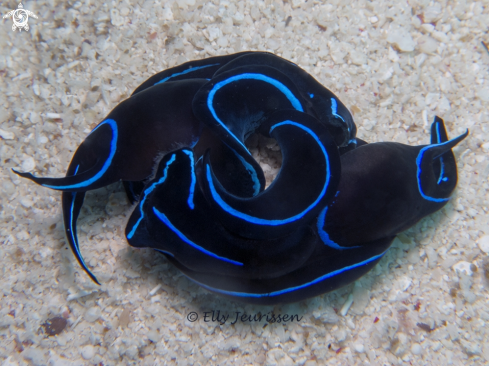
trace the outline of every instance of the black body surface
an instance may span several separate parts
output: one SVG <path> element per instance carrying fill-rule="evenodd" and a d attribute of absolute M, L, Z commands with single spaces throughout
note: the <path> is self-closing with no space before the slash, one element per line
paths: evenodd
<path fill-rule="evenodd" d="M 210 291 L 240 301 L 261 304 L 295 302 L 333 290 L 350 283 L 366 273 L 384 256 L 396 235 L 447 204 L 457 183 L 456 162 L 452 150 L 469 132 L 449 141 L 442 118 L 434 117 L 429 145 L 409 146 L 393 142 L 368 143 L 356 137 L 356 127 L 351 114 L 335 95 L 295 64 L 267 52 L 244 52 L 188 62 L 152 76 L 138 87 L 129 98 L 117 105 L 77 148 L 64 178 L 36 177 L 29 173 L 14 172 L 45 187 L 62 191 L 63 218 L 68 242 L 77 260 L 93 281 L 100 284 L 83 260 L 76 232 L 76 224 L 87 191 L 121 181 L 134 210 L 128 221 L 125 234 L 130 245 L 136 248 L 152 248 L 162 253 L 189 278 Z M 276 139 L 282 151 L 283 164 L 275 180 L 265 189 L 265 177 L 256 155 L 247 150 L 246 141 L 253 133 Z"/>

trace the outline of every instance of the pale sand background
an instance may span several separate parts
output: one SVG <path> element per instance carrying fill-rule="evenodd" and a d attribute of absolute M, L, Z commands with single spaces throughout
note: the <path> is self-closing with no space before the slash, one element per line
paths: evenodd
<path fill-rule="evenodd" d="M 489 361 L 489 320 L 488 289 L 484 281 L 483 262 L 489 249 L 488 188 L 489 117 L 486 106 L 489 99 L 488 54 L 482 46 L 489 21 L 489 1 L 470 2 L 414 0 L 404 1 L 292 1 L 206 2 L 197 0 L 100 2 L 83 1 L 28 1 L 23 5 L 39 17 L 29 19 L 30 31 L 12 32 L 12 19 L 3 20 L 0 27 L 0 187 L 0 269 L 0 359 L 1 365 L 185 364 L 376 365 L 406 364 L 419 365 L 480 365 Z M 118 184 L 89 194 L 78 227 L 83 255 L 104 286 L 97 288 L 82 271 L 65 245 L 59 194 L 12 175 L 11 166 L 46 176 L 63 176 L 75 149 L 98 122 L 146 78 L 159 71 L 189 60 L 245 50 L 267 50 L 296 62 L 339 96 L 354 114 L 359 136 L 369 142 L 382 141 L 422 144 L 429 142 L 428 127 L 435 113 L 445 119 L 451 137 L 470 127 L 470 137 L 455 149 L 459 171 L 459 185 L 450 204 L 403 234 L 373 271 L 354 284 L 332 293 L 289 306 L 265 307 L 242 305 L 212 295 L 191 283 L 161 257 L 150 250 L 135 251 L 124 242 L 123 227 L 131 211 Z M 234 312 L 298 314 L 304 318 L 297 324 L 220 324 L 202 321 L 203 312 L 215 309 L 234 317 Z M 57 314 L 68 318 L 68 326 L 59 336 L 48 337 L 39 332 L 41 324 Z M 267 144 L 253 150 L 271 180 L 277 169 L 277 161 Z M 354 301 L 346 316 L 336 315 L 351 294 Z M 18 7 L 14 0 L 1 3 L 1 14 Z M 191 310 L 202 317 L 194 324 L 185 319 Z M 429 333 L 415 324 L 424 323 L 435 330 Z"/>

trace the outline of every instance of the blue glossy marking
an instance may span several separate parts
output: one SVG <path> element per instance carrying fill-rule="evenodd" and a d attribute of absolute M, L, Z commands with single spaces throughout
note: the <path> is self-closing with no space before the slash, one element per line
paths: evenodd
<path fill-rule="evenodd" d="M 230 148 L 238 158 L 244 166 L 251 176 L 253 182 L 253 186 L 254 190 L 253 196 L 256 196 L 260 191 L 260 184 L 256 171 L 253 166 L 246 161 L 241 155 L 237 153 L 234 149 Z"/>
<path fill-rule="evenodd" d="M 192 281 L 209 290 L 222 294 L 240 297 L 260 298 L 265 297 L 272 297 L 281 295 L 302 289 L 316 284 L 345 272 L 368 264 L 381 258 L 387 251 L 387 250 L 382 253 L 374 256 L 361 262 L 336 270 L 321 276 L 307 283 L 293 287 L 288 288 L 281 290 L 275 291 L 268 293 L 249 293 L 233 291 L 229 291 L 215 288 L 212 287 L 199 282 L 191 278 Z"/>
<path fill-rule="evenodd" d="M 443 177 L 444 173 L 444 164 L 443 159 L 444 158 L 440 157 L 440 164 L 441 168 L 439 177 L 437 183 L 438 184 L 440 184 L 442 181 L 445 182 L 448 180 L 448 177 Z"/>
<path fill-rule="evenodd" d="M 190 159 L 191 173 L 191 182 L 189 192 L 189 196 L 187 202 L 189 207 L 193 210 L 195 206 L 193 200 L 195 191 L 196 179 L 194 163 L 194 159 L 193 152 L 187 150 L 183 150 L 184 153 L 188 155 Z"/>
<path fill-rule="evenodd" d="M 421 149 L 416 159 L 417 171 L 417 179 L 418 189 L 420 193 L 421 196 L 425 199 L 429 201 L 436 202 L 444 202 L 450 200 L 450 197 L 446 198 L 436 198 L 428 196 L 424 193 L 421 184 L 421 172 L 422 174 L 421 163 L 425 152 L 430 149 L 437 146 L 442 146 L 449 143 L 452 140 L 450 140 L 443 143 L 433 144 L 425 147 Z"/>
<path fill-rule="evenodd" d="M 162 83 L 163 83 L 174 77 L 176 77 L 182 75 L 205 68 L 219 65 L 219 63 L 215 64 L 207 65 L 203 66 L 199 66 L 188 69 L 178 73 L 173 74 L 159 81 L 154 84 L 155 85 Z"/>
<path fill-rule="evenodd" d="M 234 137 L 237 142 L 251 155 L 251 154 L 245 146 L 225 125 L 220 119 L 217 115 L 215 110 L 213 106 L 213 100 L 217 91 L 221 88 L 225 86 L 230 83 L 241 80 L 246 79 L 258 80 L 266 82 L 272 85 L 282 92 L 296 110 L 303 112 L 303 108 L 300 102 L 286 86 L 280 82 L 272 78 L 265 75 L 252 73 L 245 73 L 233 76 L 220 82 L 216 83 L 209 93 L 207 101 L 207 105 L 211 113 L 214 118 L 230 135 Z"/>
<path fill-rule="evenodd" d="M 443 177 L 444 175 L 444 164 L 443 159 L 444 158 L 440 157 L 440 174 L 438 179 L 437 184 L 440 184 L 442 181 L 445 182 L 448 180 L 448 177 Z M 437 142 L 441 144 L 441 140 L 439 128 L 440 123 L 436 123 Z"/>
<path fill-rule="evenodd" d="M 162 183 L 166 180 L 169 166 L 174 162 L 176 157 L 175 153 L 166 164 L 163 174 L 163 175 L 158 181 L 154 183 L 143 192 L 144 196 L 142 200 L 140 201 L 139 205 L 140 213 L 140 217 L 127 236 L 128 239 L 132 239 L 138 226 L 142 220 L 143 220 L 144 216 L 143 206 L 147 197 L 156 187 L 158 185 Z"/>
<path fill-rule="evenodd" d="M 72 199 L 70 215 L 70 233 L 76 252 L 76 254 L 86 271 L 91 273 L 91 271 L 89 271 L 87 266 L 83 258 L 79 249 L 79 245 L 78 240 L 77 240 L 73 230 L 73 214 L 74 202 L 76 198 L 77 193 L 75 192 L 73 193 L 72 194 Z"/>
<path fill-rule="evenodd" d="M 153 211 L 158 218 L 166 225 L 182 240 L 191 246 L 200 251 L 208 255 L 220 260 L 237 265 L 243 266 L 243 263 L 219 256 L 215 253 L 211 252 L 188 239 L 185 235 L 174 226 L 165 215 L 154 207 L 153 206 Z"/>
<path fill-rule="evenodd" d="M 200 138 L 200 136 L 198 136 L 195 138 L 196 139 L 191 142 L 189 147 L 192 148 L 196 147 L 195 146 L 198 142 Z"/>
<path fill-rule="evenodd" d="M 312 93 L 308 93 L 308 94 L 311 99 L 314 98 L 314 94 Z"/>
<path fill-rule="evenodd" d="M 441 138 L 439 128 L 439 123 L 436 123 L 435 129 L 436 128 L 437 143 L 441 143 Z M 436 121 L 436 116 L 435 119 Z"/>
<path fill-rule="evenodd" d="M 84 262 L 79 251 L 78 242 L 75 235 L 74 236 L 73 225 L 73 219 L 74 215 L 73 214 L 74 204 L 77 192 L 73 192 L 72 195 L 72 201 L 70 207 L 70 234 L 76 250 L 78 255 L 83 263 L 84 265 Z M 75 170 L 74 174 L 72 175 L 76 175 L 78 171 L 79 167 L 79 165 L 78 165 Z"/>
<path fill-rule="evenodd" d="M 91 178 L 85 181 L 76 184 L 61 186 L 42 184 L 44 186 L 49 188 L 58 189 L 74 189 L 88 186 L 96 181 L 102 177 L 111 165 L 112 161 L 117 149 L 118 131 L 116 120 L 108 119 L 99 124 L 90 134 L 96 130 L 103 125 L 107 124 L 111 127 L 112 131 L 112 137 L 110 151 L 109 156 L 105 162 L 101 170 Z"/>
<path fill-rule="evenodd" d="M 89 270 L 80 251 L 78 241 L 73 228 L 74 220 L 73 222 L 74 213 L 73 215 L 74 205 L 77 193 L 72 191 L 72 199 L 70 207 L 70 211 L 69 224 L 70 235 L 72 240 L 75 252 L 75 255 L 80 262 L 84 270 L 94 279 L 97 284 L 100 284 L 93 273 Z M 79 169 L 79 165 L 78 164 L 73 175 L 76 175 Z"/>
<path fill-rule="evenodd" d="M 325 194 L 330 180 L 330 169 L 328 157 L 326 150 L 316 134 L 309 128 L 295 122 L 289 120 L 273 125 L 270 130 L 269 134 L 277 127 L 284 125 L 292 125 L 301 128 L 313 137 L 321 148 L 327 165 L 326 172 L 326 179 L 322 190 L 315 201 L 302 212 L 286 219 L 269 220 L 256 217 L 240 212 L 232 207 L 223 200 L 216 190 L 213 182 L 209 164 L 206 167 L 206 177 L 210 187 L 211 193 L 213 198 L 220 207 L 227 212 L 232 215 L 248 222 L 260 225 L 276 226 L 286 224 L 297 220 L 303 217 L 308 212 L 315 207 Z"/>
<path fill-rule="evenodd" d="M 156 250 L 158 252 L 169 255 L 172 257 L 173 257 L 175 256 L 171 253 L 163 250 L 157 249 L 153 249 Z"/>
<path fill-rule="evenodd" d="M 348 247 L 344 247 L 337 244 L 337 243 L 330 239 L 329 235 L 324 229 L 325 219 L 328 207 L 327 205 L 321 212 L 319 216 L 318 215 L 317 225 L 318 233 L 320 237 L 324 244 L 334 249 L 341 250 L 345 250 L 350 249 L 359 248 L 359 246 Z M 338 191 L 335 197 L 337 196 L 339 192 Z"/>
<path fill-rule="evenodd" d="M 332 115 L 336 117 L 341 119 L 342 121 L 346 123 L 346 122 L 341 115 L 337 114 L 337 102 L 335 98 L 331 98 L 331 105 Z"/>

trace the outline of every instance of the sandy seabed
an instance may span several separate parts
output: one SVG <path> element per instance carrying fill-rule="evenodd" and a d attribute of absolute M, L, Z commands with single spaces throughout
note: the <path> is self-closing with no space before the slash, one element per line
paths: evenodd
<path fill-rule="evenodd" d="M 29 1 L 22 4 L 39 18 L 29 17 L 29 31 L 12 31 L 12 18 L 4 19 L 0 27 L 0 292 L 0 365 L 253 365 L 479 365 L 489 363 L 489 290 L 488 286 L 489 218 L 488 214 L 489 134 L 489 54 L 481 42 L 488 41 L 489 1 L 310 1 L 202 1 L 198 0 L 97 2 L 83 1 Z M 451 137 L 470 129 L 470 136 L 454 149 L 459 171 L 459 183 L 451 202 L 401 235 L 375 269 L 355 283 L 328 294 L 287 306 L 251 306 L 229 301 L 197 287 L 152 250 L 136 250 L 128 246 L 122 233 L 131 209 L 119 184 L 89 193 L 78 225 L 82 254 L 103 285 L 96 287 L 80 268 L 65 242 L 59 193 L 38 186 L 11 173 L 12 167 L 44 176 L 63 176 L 75 149 L 102 118 L 149 76 L 186 61 L 245 50 L 267 50 L 298 64 L 336 94 L 354 115 L 359 137 L 370 142 L 395 141 L 412 145 L 429 143 L 429 125 L 435 114 L 444 118 Z M 276 145 L 256 142 L 251 151 L 260 162 L 270 182 L 279 170 Z M 236 313 L 297 315 L 293 322 L 234 321 Z M 19 5 L 13 0 L 0 4 L 2 16 Z"/>

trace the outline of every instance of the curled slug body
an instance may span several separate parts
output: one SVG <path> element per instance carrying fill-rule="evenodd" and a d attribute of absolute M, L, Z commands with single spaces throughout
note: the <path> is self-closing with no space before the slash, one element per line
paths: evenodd
<path fill-rule="evenodd" d="M 266 240 L 258 241 L 230 235 L 217 236 L 216 232 L 229 234 L 233 225 L 223 220 L 215 220 L 221 216 L 211 194 L 207 200 L 201 198 L 194 204 L 207 213 L 199 219 L 182 212 L 186 207 L 184 200 L 179 204 L 168 201 L 169 197 L 154 193 L 175 217 L 181 217 L 172 223 L 164 213 L 166 208 L 153 209 L 155 215 L 146 222 L 166 226 L 167 234 L 152 229 L 159 249 L 188 277 L 205 288 L 221 295 L 249 303 L 266 304 L 293 302 L 334 290 L 355 280 L 367 272 L 383 257 L 397 234 L 445 205 L 456 185 L 457 175 L 454 157 L 451 149 L 466 137 L 467 133 L 448 141 L 443 121 L 436 117 L 432 127 L 432 145 L 411 146 L 387 142 L 367 144 L 341 155 L 341 180 L 334 186 L 338 188 L 334 198 L 321 206 L 321 210 L 307 226 L 306 240 L 295 239 L 299 245 L 288 249 L 293 261 L 282 265 L 283 271 L 277 271 L 276 265 L 283 261 L 283 249 L 289 245 L 290 236 L 282 238 L 282 242 Z M 187 251 L 193 249 L 188 240 L 199 243 L 201 254 L 196 264 L 188 264 L 188 258 L 196 258 Z M 256 244 L 261 250 L 273 247 L 276 251 L 278 262 L 273 262 L 273 253 L 240 252 L 243 248 L 254 249 Z M 184 228 L 190 217 L 193 224 L 192 239 L 180 236 Z M 266 259 L 260 272 L 248 264 L 249 260 L 255 258 Z M 274 193 L 278 202 L 287 202 L 288 190 L 284 189 Z M 275 184 L 266 189 L 264 194 L 281 186 L 280 179 L 287 179 L 279 171 Z M 171 242 L 166 236 L 172 236 L 179 241 L 174 247 L 188 252 L 176 252 L 166 245 Z M 207 235 L 210 216 L 216 229 L 212 235 Z M 188 185 L 180 185 L 183 197 L 188 197 Z M 227 250 L 226 256 L 217 260 L 222 262 L 217 265 L 215 255 L 225 254 L 220 250 Z M 311 144 L 303 144 L 303 150 L 312 149 Z M 283 149 L 285 167 L 287 153 Z M 265 273 L 268 262 L 270 273 Z M 271 207 L 268 211 L 274 213 L 275 207 Z M 304 256 L 299 255 L 302 247 Z M 170 188 L 166 192 L 176 192 Z M 206 195 L 205 190 L 198 195 Z"/>
<path fill-rule="evenodd" d="M 466 137 L 467 133 L 449 141 L 442 119 L 436 117 L 431 130 L 431 144 L 422 146 L 411 146 L 390 142 L 368 144 L 356 137 L 356 127 L 348 110 L 335 95 L 298 66 L 272 54 L 260 52 L 243 52 L 236 54 L 189 62 L 154 75 L 138 87 L 132 96 L 115 107 L 78 148 L 64 178 L 44 178 L 25 173 L 16 173 L 45 187 L 62 191 L 63 214 L 67 239 L 80 265 L 95 282 L 100 283 L 83 260 L 76 234 L 76 222 L 87 191 L 122 181 L 129 199 L 135 207 L 126 227 L 126 237 L 131 246 L 152 248 L 162 253 L 189 278 L 210 291 L 245 302 L 268 304 L 297 301 L 329 291 L 354 281 L 373 267 L 385 254 L 396 235 L 445 205 L 457 183 L 456 162 L 451 149 Z M 256 133 L 276 139 L 282 151 L 283 164 L 274 182 L 266 190 L 263 170 L 245 145 L 248 137 Z"/>

